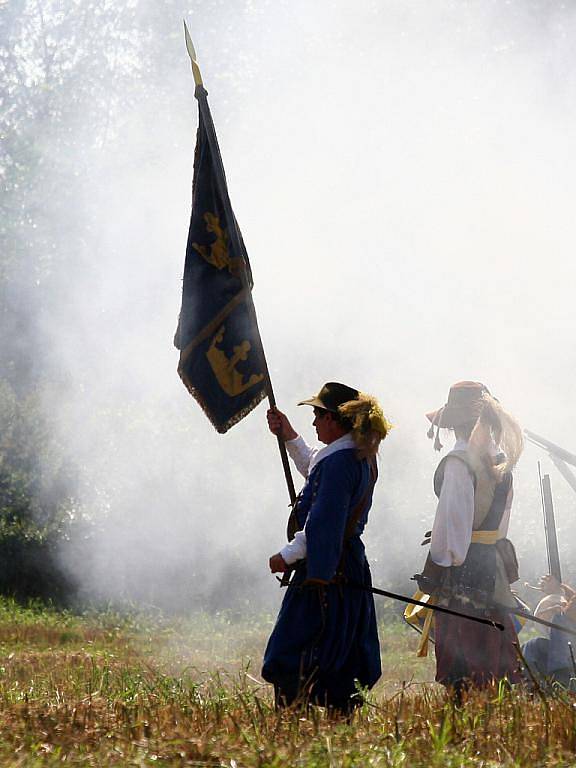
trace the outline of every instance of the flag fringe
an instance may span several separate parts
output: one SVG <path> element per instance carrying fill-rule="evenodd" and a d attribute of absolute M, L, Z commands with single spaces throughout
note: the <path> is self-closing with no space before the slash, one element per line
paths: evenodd
<path fill-rule="evenodd" d="M 189 392 L 194 398 L 200 406 L 211 423 L 220 434 L 224 434 L 253 410 L 267 397 L 267 393 L 265 389 L 260 390 L 252 400 L 223 424 L 217 423 L 214 419 L 204 398 L 200 392 L 191 382 L 184 372 L 178 367 L 178 374 Z"/>

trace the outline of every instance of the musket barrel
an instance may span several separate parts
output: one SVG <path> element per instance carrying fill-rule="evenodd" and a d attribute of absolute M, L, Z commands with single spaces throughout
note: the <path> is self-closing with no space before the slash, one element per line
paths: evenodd
<path fill-rule="evenodd" d="M 574 491 L 576 492 L 576 476 L 574 473 L 566 463 L 553 454 L 550 454 L 550 457 L 555 466 Z"/>
<path fill-rule="evenodd" d="M 576 455 L 567 451 L 554 443 L 535 433 L 525 429 L 524 433 L 527 439 L 534 444 L 547 450 L 552 455 L 575 467 L 576 467 Z"/>
<path fill-rule="evenodd" d="M 553 501 L 551 487 L 550 476 L 546 473 L 542 478 L 542 494 L 544 510 L 544 518 L 546 541 L 548 553 L 549 566 L 550 574 L 556 578 L 558 582 L 562 582 L 560 562 Z"/>

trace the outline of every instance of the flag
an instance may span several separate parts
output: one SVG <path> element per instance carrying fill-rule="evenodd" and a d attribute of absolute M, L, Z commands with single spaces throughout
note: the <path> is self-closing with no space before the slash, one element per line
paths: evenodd
<path fill-rule="evenodd" d="M 191 214 L 184 271 L 181 312 L 174 342 L 180 351 L 178 372 L 187 389 L 199 403 L 218 432 L 224 433 L 253 409 L 267 395 L 267 372 L 251 294 L 252 280 L 249 262 L 241 235 L 230 204 L 222 163 L 205 90 L 201 87 L 195 92 L 199 102 L 199 123 L 195 155 Z"/>

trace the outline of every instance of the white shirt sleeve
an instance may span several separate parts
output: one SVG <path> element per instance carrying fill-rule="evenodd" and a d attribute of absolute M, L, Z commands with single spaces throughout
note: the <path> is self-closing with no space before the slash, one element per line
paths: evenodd
<path fill-rule="evenodd" d="M 296 438 L 285 443 L 288 453 L 292 459 L 298 471 L 307 479 L 311 461 L 319 450 L 309 446 L 301 436 L 297 436 Z M 293 540 L 284 546 L 279 552 L 287 565 L 291 565 L 300 560 L 305 558 L 307 553 L 307 546 L 305 529 L 296 532 Z"/>
<path fill-rule="evenodd" d="M 295 533 L 294 539 L 280 550 L 280 554 L 287 565 L 292 565 L 297 561 L 306 558 L 307 548 L 306 535 L 305 530 L 300 530 Z"/>
<path fill-rule="evenodd" d="M 318 449 L 309 446 L 301 436 L 297 436 L 296 438 L 285 443 L 288 453 L 292 459 L 298 471 L 306 478 L 308 475 L 309 467 L 313 457 L 317 453 Z"/>
<path fill-rule="evenodd" d="M 456 458 L 446 460 L 443 481 L 432 531 L 430 549 L 431 558 L 437 564 L 445 567 L 461 565 L 465 560 L 471 540 L 474 516 L 474 487 L 472 477 L 468 468 L 464 462 Z"/>

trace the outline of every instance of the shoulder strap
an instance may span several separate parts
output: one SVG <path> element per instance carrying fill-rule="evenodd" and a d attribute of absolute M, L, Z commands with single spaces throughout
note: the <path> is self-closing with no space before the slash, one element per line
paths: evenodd
<path fill-rule="evenodd" d="M 348 519 L 344 535 L 344 543 L 355 535 L 356 529 L 359 522 L 365 509 L 367 501 L 374 487 L 378 477 L 378 470 L 376 457 L 372 457 L 368 459 L 370 471 L 370 479 L 362 496 L 355 506 Z"/>
<path fill-rule="evenodd" d="M 375 456 L 368 459 L 370 471 L 370 478 L 366 488 L 362 496 L 355 506 L 348 519 L 344 533 L 342 549 L 339 563 L 335 573 L 340 577 L 343 574 L 346 557 L 346 543 L 355 535 L 358 524 L 364 511 L 369 497 L 374 487 L 378 477 L 378 470 L 376 457 Z"/>

